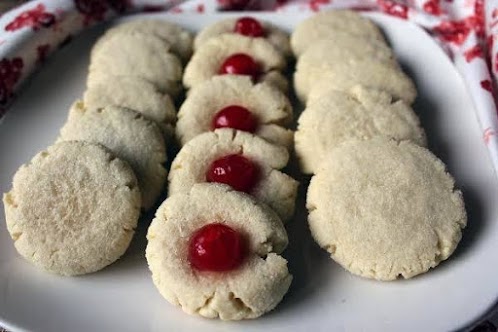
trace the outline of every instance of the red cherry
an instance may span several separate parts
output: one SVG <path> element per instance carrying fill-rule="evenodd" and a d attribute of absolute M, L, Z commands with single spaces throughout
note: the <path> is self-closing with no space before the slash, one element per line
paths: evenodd
<path fill-rule="evenodd" d="M 239 154 L 232 154 L 215 160 L 210 166 L 206 174 L 206 178 L 208 182 L 212 182 L 221 183 L 229 185 L 236 190 L 248 193 L 251 191 L 258 181 L 259 171 L 258 167 L 250 160 Z"/>
<path fill-rule="evenodd" d="M 237 268 L 242 262 L 246 254 L 246 249 L 244 240 L 240 233 L 225 225 L 220 223 L 212 223 L 202 227 L 195 232 L 190 240 L 188 258 L 191 265 L 196 269 L 202 271 L 214 271 L 218 272 L 231 270 Z"/>
<path fill-rule="evenodd" d="M 252 76 L 253 80 L 257 80 L 261 70 L 259 65 L 254 61 L 252 57 L 246 54 L 242 53 L 237 53 L 228 57 L 222 64 L 219 71 L 219 74 L 224 74 L 245 75 Z"/>
<path fill-rule="evenodd" d="M 253 133 L 256 129 L 257 125 L 257 121 L 253 114 L 249 110 L 244 107 L 236 105 L 232 105 L 224 108 L 217 112 L 213 119 L 212 125 L 213 129 L 222 128 L 231 128 L 244 131 Z"/>
<path fill-rule="evenodd" d="M 237 20 L 234 28 L 234 32 L 245 36 L 256 37 L 263 37 L 264 35 L 264 30 L 262 26 L 259 21 L 251 17 L 242 17 Z"/>

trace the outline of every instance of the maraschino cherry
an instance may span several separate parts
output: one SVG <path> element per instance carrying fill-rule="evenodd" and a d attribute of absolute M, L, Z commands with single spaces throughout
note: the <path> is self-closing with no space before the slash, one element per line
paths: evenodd
<path fill-rule="evenodd" d="M 242 35 L 252 37 L 263 37 L 264 35 L 264 30 L 262 26 L 259 21 L 251 17 L 242 17 L 237 20 L 235 24 L 234 31 L 235 32 Z"/>
<path fill-rule="evenodd" d="M 239 154 L 232 154 L 215 160 L 210 166 L 206 174 L 206 180 L 209 182 L 213 182 L 226 184 L 238 191 L 249 193 L 254 187 L 258 181 L 259 171 L 258 167 L 250 160 Z"/>
<path fill-rule="evenodd" d="M 246 108 L 238 105 L 231 105 L 224 108 L 217 112 L 213 119 L 212 124 L 212 129 L 225 128 L 231 128 L 239 130 L 253 133 L 256 129 L 257 125 L 257 121 L 253 114 Z"/>
<path fill-rule="evenodd" d="M 218 272 L 227 271 L 237 268 L 243 261 L 246 255 L 246 246 L 243 238 L 240 233 L 224 224 L 218 223 L 212 223 L 202 227 L 195 232 L 191 238 L 189 245 L 189 249 L 188 258 L 191 266 L 200 271 L 214 271 Z"/>
<path fill-rule="evenodd" d="M 237 53 L 228 57 L 222 64 L 219 70 L 219 74 L 225 74 L 244 75 L 251 76 L 253 80 L 257 80 L 257 79 L 261 72 L 261 69 L 258 63 L 256 63 L 252 57 L 246 54 L 242 53 Z"/>

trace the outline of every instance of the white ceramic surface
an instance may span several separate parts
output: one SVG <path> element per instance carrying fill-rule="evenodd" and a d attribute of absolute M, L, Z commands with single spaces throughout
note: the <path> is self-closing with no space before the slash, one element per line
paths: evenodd
<path fill-rule="evenodd" d="M 410 23 L 378 14 L 369 14 L 384 30 L 403 66 L 416 82 L 420 94 L 415 107 L 428 134 L 431 149 L 446 162 L 464 193 L 469 216 L 469 223 L 461 243 L 454 256 L 429 273 L 413 279 L 386 283 L 362 279 L 347 273 L 314 244 L 307 229 L 304 196 L 308 179 L 298 175 L 295 166 L 290 167 L 291 174 L 303 180 L 296 218 L 288 226 L 290 245 L 285 254 L 295 278 L 290 291 L 275 311 L 257 320 L 229 323 L 189 316 L 163 299 L 153 286 L 144 256 L 146 220 L 138 232 L 130 249 L 121 260 L 100 272 L 81 277 L 69 278 L 54 276 L 35 269 L 16 254 L 5 226 L 4 215 L 0 214 L 0 324 L 14 331 L 194 331 L 306 331 L 444 331 L 464 329 L 490 309 L 498 298 L 498 183 L 480 133 L 472 104 L 461 79 L 446 56 L 424 32 Z M 0 192 L 10 190 L 12 176 L 21 164 L 30 160 L 33 155 L 53 142 L 66 117 L 69 105 L 83 93 L 90 47 L 106 27 L 99 27 L 85 33 L 52 57 L 24 88 L 10 111 L 0 125 Z M 162 15 L 194 31 L 220 18 L 221 14 L 210 16 Z M 256 14 L 290 31 L 305 15 Z"/>

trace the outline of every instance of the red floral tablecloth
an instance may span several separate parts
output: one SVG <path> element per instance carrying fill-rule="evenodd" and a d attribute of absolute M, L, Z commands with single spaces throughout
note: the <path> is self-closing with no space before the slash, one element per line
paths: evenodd
<path fill-rule="evenodd" d="M 164 0 L 34 0 L 26 3 L 0 16 L 0 118 L 8 111 L 8 107 L 25 79 L 54 51 L 71 40 L 78 32 L 94 24 L 119 15 L 136 12 L 169 10 L 173 13 L 195 12 L 202 13 L 224 10 L 267 10 L 285 12 L 317 11 L 332 8 L 351 8 L 359 10 L 380 11 L 418 24 L 432 34 L 451 58 L 464 80 L 474 103 L 482 134 L 482 138 L 487 147 L 496 170 L 498 171 L 498 128 L 496 83 L 498 75 L 498 0 L 265 0 L 192 0 L 186 1 Z M 497 331 L 493 324 L 486 322 L 475 329 L 475 331 Z"/>

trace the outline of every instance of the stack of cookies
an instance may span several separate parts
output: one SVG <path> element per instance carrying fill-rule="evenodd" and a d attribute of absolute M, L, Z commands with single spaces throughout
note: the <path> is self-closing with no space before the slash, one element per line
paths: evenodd
<path fill-rule="evenodd" d="M 169 176 L 168 198 L 160 207 L 149 229 L 146 255 L 155 285 L 168 301 L 181 307 L 187 313 L 226 320 L 234 320 L 255 318 L 271 310 L 280 302 L 290 286 L 292 278 L 287 268 L 287 261 L 280 256 L 288 241 L 283 223 L 291 218 L 294 212 L 298 182 L 281 171 L 288 163 L 294 135 L 286 126 L 290 124 L 293 114 L 291 105 L 284 92 L 288 85 L 281 71 L 285 69 L 286 59 L 290 52 L 288 36 L 271 24 L 247 17 L 236 19 L 226 19 L 207 27 L 199 33 L 194 42 L 195 52 L 186 67 L 183 81 L 188 90 L 186 99 L 179 110 L 176 131 L 177 140 L 182 147 L 172 164 Z"/>
<path fill-rule="evenodd" d="M 371 21 L 351 11 L 329 11 L 320 13 L 300 23 L 291 37 L 292 49 L 298 58 L 294 81 L 296 93 L 306 106 L 298 121 L 298 128 L 295 135 L 295 148 L 303 173 L 314 174 L 308 191 L 307 204 L 311 232 L 318 244 L 329 252 L 332 258 L 349 271 L 360 276 L 382 280 L 411 277 L 427 271 L 449 257 L 455 249 L 461 237 L 461 230 L 467 223 L 461 192 L 454 188 L 454 179 L 446 172 L 444 164 L 425 148 L 426 138 L 418 118 L 410 106 L 416 96 L 416 89 L 410 78 L 401 69 L 378 27 Z"/>
<path fill-rule="evenodd" d="M 117 26 L 106 33 L 93 47 L 86 91 L 82 101 L 75 102 L 55 144 L 39 154 L 28 164 L 21 167 L 14 178 L 12 191 L 4 196 L 8 229 L 20 254 L 34 264 L 54 273 L 64 275 L 78 275 L 97 271 L 118 259 L 126 250 L 133 236 L 141 210 L 145 211 L 153 207 L 166 185 L 167 171 L 164 165 L 166 161 L 166 146 L 173 139 L 176 114 L 173 102 L 181 90 L 182 65 L 191 55 L 193 37 L 179 26 L 160 20 L 139 20 Z"/>

